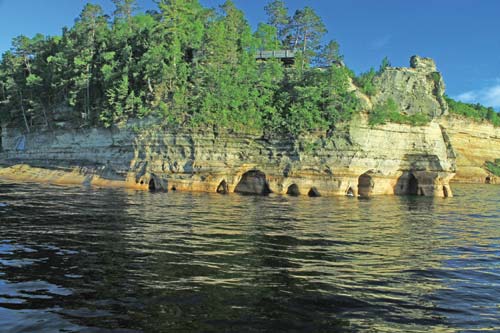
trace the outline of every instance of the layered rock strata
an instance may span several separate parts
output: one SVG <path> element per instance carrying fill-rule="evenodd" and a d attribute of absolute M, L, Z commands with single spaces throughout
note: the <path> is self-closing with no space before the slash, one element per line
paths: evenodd
<path fill-rule="evenodd" d="M 388 68 L 377 80 L 379 93 L 370 99 L 359 91 L 355 92 L 364 103 L 365 112 L 356 115 L 351 122 L 334 131 L 297 138 L 268 139 L 258 136 L 209 132 L 170 132 L 157 129 L 129 130 L 82 129 L 24 134 L 17 130 L 5 127 L 2 131 L 2 151 L 0 159 L 5 168 L 0 169 L 0 178 L 108 186 L 119 186 L 138 189 L 199 191 L 225 193 L 281 194 L 319 196 L 347 195 L 362 196 L 389 194 L 408 194 L 445 197 L 453 195 L 448 183 L 455 173 L 455 154 L 445 129 L 435 119 L 448 111 L 442 104 L 444 85 L 433 61 L 425 58 L 412 57 L 411 68 Z M 425 126 L 393 124 L 368 126 L 368 113 L 372 106 L 382 102 L 393 97 L 406 114 L 424 112 L 435 120 Z"/>
<path fill-rule="evenodd" d="M 4 151 L 2 155 L 3 163 L 11 166 L 0 170 L 0 177 L 28 180 L 83 184 L 102 186 L 119 186 L 140 189 L 197 191 L 227 193 L 235 192 L 264 194 L 269 193 L 321 196 L 343 195 L 414 194 L 436 196 L 452 196 L 449 181 L 454 174 L 454 156 L 440 126 L 434 122 L 427 126 L 419 127 L 391 124 L 373 128 L 367 125 L 366 116 L 360 115 L 349 127 L 329 137 L 318 135 L 296 139 L 267 140 L 260 137 L 223 134 L 211 132 L 187 133 L 174 133 L 154 131 L 144 131 L 138 135 L 130 131 L 92 130 L 67 131 L 56 133 L 41 133 L 25 135 L 4 129 Z"/>
<path fill-rule="evenodd" d="M 455 117 L 446 117 L 440 120 L 440 123 L 448 134 L 451 143 L 457 155 L 457 173 L 453 181 L 467 183 L 481 183 L 500 184 L 500 177 L 493 175 L 486 167 L 486 162 L 492 162 L 500 157 L 500 128 L 496 127 L 489 123 L 484 122 L 482 123 L 472 121 L 469 119 L 453 116 Z"/>

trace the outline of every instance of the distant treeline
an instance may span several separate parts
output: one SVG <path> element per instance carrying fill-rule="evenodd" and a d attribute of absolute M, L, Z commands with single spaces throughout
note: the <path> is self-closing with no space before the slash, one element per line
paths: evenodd
<path fill-rule="evenodd" d="M 500 115 L 495 111 L 493 107 L 486 107 L 478 103 L 474 104 L 459 102 L 461 101 L 456 101 L 448 97 L 446 97 L 447 102 L 449 106 L 450 113 L 456 114 L 479 121 L 487 121 L 491 123 L 495 126 L 500 126 Z"/>

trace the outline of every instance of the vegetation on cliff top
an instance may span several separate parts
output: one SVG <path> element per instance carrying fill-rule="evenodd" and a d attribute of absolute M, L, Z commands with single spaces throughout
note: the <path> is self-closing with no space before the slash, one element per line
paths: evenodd
<path fill-rule="evenodd" d="M 0 66 L 0 115 L 3 121 L 28 131 L 39 127 L 52 128 L 66 124 L 74 126 L 114 126 L 126 123 L 128 119 L 150 117 L 164 125 L 179 127 L 219 126 L 235 131 L 261 131 L 298 134 L 309 131 L 329 129 L 339 122 L 348 119 L 358 107 L 358 101 L 349 89 L 350 71 L 342 65 L 331 65 L 341 61 L 338 44 L 334 41 L 322 44 L 326 29 L 318 15 L 308 6 L 290 15 L 283 1 L 274 0 L 265 7 L 269 22 L 259 24 L 257 30 L 253 32 L 242 12 L 229 0 L 218 9 L 208 9 L 201 6 L 197 0 L 159 0 L 157 10 L 135 15 L 136 0 L 113 0 L 117 9 L 110 19 L 98 5 L 87 4 L 72 28 L 64 28 L 61 36 L 49 36 L 37 35 L 33 38 L 20 36 L 14 39 L 12 50 L 4 54 Z M 294 50 L 296 54 L 295 62 L 290 68 L 278 59 L 256 60 L 257 50 Z"/>
<path fill-rule="evenodd" d="M 480 104 L 472 104 L 456 101 L 446 96 L 446 100 L 449 106 L 450 113 L 460 115 L 472 119 L 476 121 L 487 121 L 491 123 L 495 126 L 500 126 L 500 115 L 491 107 L 486 107 Z"/>
<path fill-rule="evenodd" d="M 197 0 L 158 0 L 157 10 L 136 14 L 136 0 L 113 0 L 116 9 L 111 18 L 97 5 L 87 4 L 71 28 L 64 28 L 60 36 L 44 36 L 39 34 L 32 38 L 21 36 L 14 39 L 12 49 L 3 55 L 0 64 L 0 121 L 29 132 L 36 128 L 121 126 L 131 119 L 149 118 L 158 124 L 176 128 L 217 127 L 239 132 L 260 132 L 295 135 L 318 130 L 330 130 L 340 122 L 349 120 L 354 112 L 360 109 L 360 102 L 350 88 L 351 79 L 367 96 L 377 94 L 373 79 L 390 65 L 386 57 L 378 71 L 373 69 L 357 77 L 343 65 L 338 44 L 334 41 L 322 43 L 326 28 L 319 16 L 308 6 L 290 15 L 283 0 L 272 0 L 265 8 L 269 19 L 253 31 L 241 11 L 229 0 L 217 9 L 203 8 Z M 391 122 L 418 124 L 425 119 L 403 116 L 388 103 L 375 108 L 370 120 L 372 124 Z M 296 58 L 292 66 L 277 59 L 258 60 L 257 53 L 262 50 L 294 50 Z M 451 110 L 468 116 L 470 110 L 457 103 Z M 485 118 L 498 123 L 498 115 L 486 113 Z"/>

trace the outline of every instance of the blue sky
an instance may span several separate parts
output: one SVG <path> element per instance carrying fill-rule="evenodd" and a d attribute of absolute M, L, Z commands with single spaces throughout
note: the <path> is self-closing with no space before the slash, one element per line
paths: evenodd
<path fill-rule="evenodd" d="M 500 109 L 500 0 L 343 0 L 286 0 L 291 11 L 304 6 L 312 6 L 323 19 L 329 31 L 327 38 L 337 40 L 345 57 L 346 64 L 358 73 L 373 67 L 377 68 L 384 56 L 388 56 L 393 66 L 408 66 L 410 56 L 415 54 L 434 58 L 445 79 L 448 95 L 469 102 L 478 102 Z M 11 39 L 17 35 L 23 34 L 31 37 L 38 32 L 49 35 L 59 34 L 63 26 L 71 26 L 83 7 L 87 0 L 0 0 L 0 54 L 10 48 Z M 254 26 L 265 19 L 264 7 L 268 0 L 234 0 L 237 6 L 245 12 L 250 23 Z M 90 2 L 99 4 L 110 14 L 114 8 L 110 0 L 95 0 Z M 152 0 L 138 0 L 143 10 L 157 7 Z M 218 6 L 224 0 L 201 0 L 202 4 L 208 7 Z"/>

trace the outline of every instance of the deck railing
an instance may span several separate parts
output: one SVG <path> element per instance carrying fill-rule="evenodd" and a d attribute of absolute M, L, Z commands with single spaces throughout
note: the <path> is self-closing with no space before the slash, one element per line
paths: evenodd
<path fill-rule="evenodd" d="M 259 59 L 279 58 L 280 59 L 291 59 L 295 58 L 295 51 L 289 50 L 277 50 L 273 51 L 257 51 L 256 58 Z"/>

